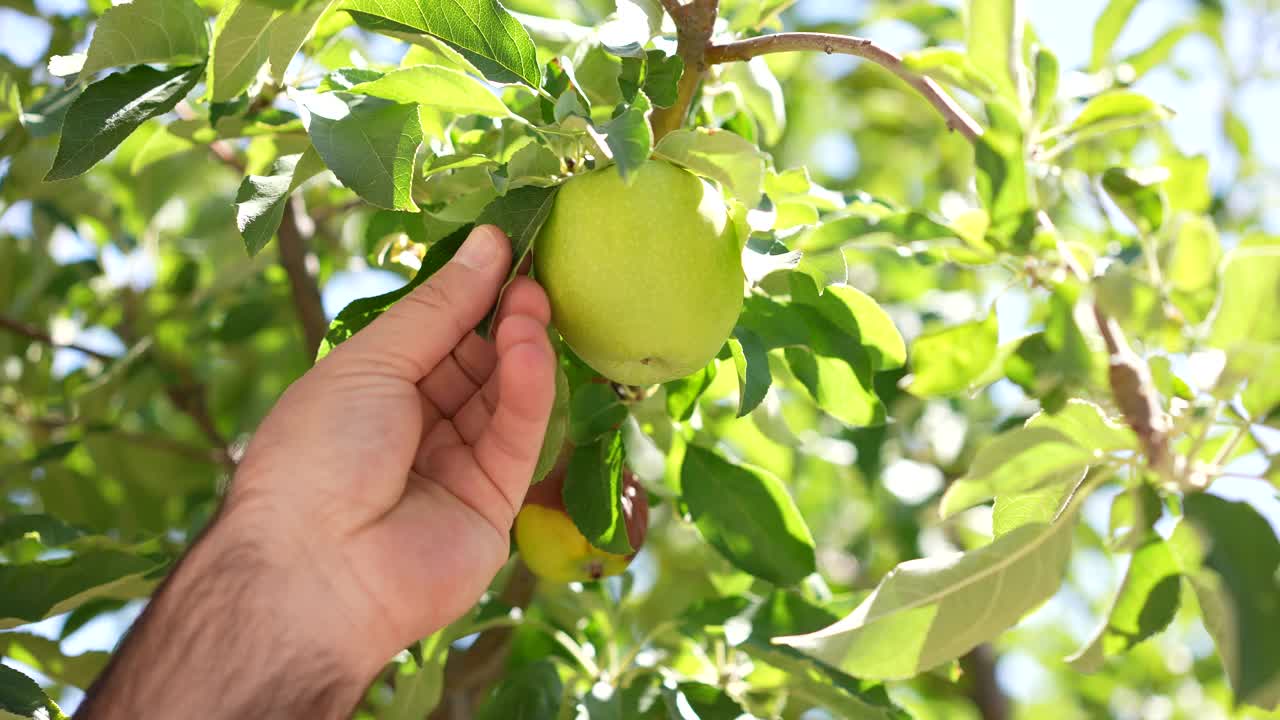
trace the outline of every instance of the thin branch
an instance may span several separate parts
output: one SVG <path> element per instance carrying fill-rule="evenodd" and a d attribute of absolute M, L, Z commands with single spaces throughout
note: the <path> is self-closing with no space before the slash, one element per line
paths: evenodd
<path fill-rule="evenodd" d="M 983 720 L 1007 720 L 1010 716 L 1010 702 L 998 684 L 996 672 L 996 653 L 988 643 L 976 647 L 959 660 L 966 676 L 969 697 L 977 708 Z"/>
<path fill-rule="evenodd" d="M 314 357 L 322 342 L 328 327 L 320 293 L 306 266 L 307 246 L 300 228 L 299 215 L 301 211 L 301 203 L 294 196 L 289 201 L 277 233 L 279 260 L 289 279 L 294 307 L 303 332 L 309 357 Z"/>
<path fill-rule="evenodd" d="M 934 81 L 907 68 L 899 56 L 867 39 L 824 33 L 797 33 L 767 35 L 706 47 L 705 60 L 713 64 L 745 60 L 765 54 L 805 50 L 847 54 L 870 60 L 889 70 L 913 87 L 941 113 L 950 128 L 960 132 L 973 143 L 983 135 L 982 127 Z M 1149 367 L 1130 347 L 1118 323 L 1107 317 L 1095 302 L 1092 309 L 1110 357 L 1109 382 L 1114 398 L 1127 422 L 1141 440 L 1149 462 L 1156 470 L 1165 471 L 1170 467 L 1168 419 L 1159 401 Z M 1090 282 L 1089 274 L 1062 242 L 1047 213 L 1041 211 L 1037 216 L 1039 223 L 1058 237 L 1060 254 L 1074 276 L 1083 282 Z"/>
<path fill-rule="evenodd" d="M 1169 469 L 1169 420 L 1159 401 L 1148 364 L 1130 347 L 1118 323 L 1107 316 L 1095 302 L 1092 309 L 1094 317 L 1109 353 L 1108 377 L 1113 396 L 1126 421 L 1142 443 L 1150 465 L 1159 472 Z"/>
<path fill-rule="evenodd" d="M 289 278 L 293 302 L 298 319 L 302 328 L 308 356 L 314 357 L 320 346 L 328 326 L 318 287 L 306 267 L 307 248 L 302 230 L 301 205 L 296 197 L 290 197 L 277 234 L 280 264 Z M 230 146 L 220 140 L 209 144 L 209 151 L 225 165 L 243 175 L 247 167 Z M 304 223 L 309 226 L 314 225 L 309 217 Z M 178 108 L 181 115 L 183 106 Z M 191 112 L 187 107 L 186 114 Z"/>
<path fill-rule="evenodd" d="M 1163 411 L 1149 366 L 1130 346 L 1119 323 L 1107 316 L 1095 300 L 1091 309 L 1109 356 L 1108 378 L 1113 397 L 1127 423 L 1139 438 L 1150 465 L 1160 473 L 1171 469 L 1168 436 L 1171 428 L 1167 414 Z M 1089 273 L 1066 244 L 1048 214 L 1041 210 L 1037 215 L 1038 223 L 1051 232 L 1056 240 L 1058 252 L 1068 269 L 1077 280 L 1086 283 L 1090 281 Z"/>
<path fill-rule="evenodd" d="M 208 407 L 206 387 L 195 379 L 188 368 L 180 366 L 172 366 L 168 368 L 178 375 L 180 382 L 165 388 L 166 395 L 172 404 L 195 424 L 207 441 L 213 448 L 218 460 L 229 471 L 234 472 L 236 463 L 229 449 L 229 442 L 217 427 Z"/>
<path fill-rule="evenodd" d="M 676 0 L 662 0 L 663 6 L 676 24 L 677 30 L 677 52 L 685 65 L 677 87 L 677 100 L 670 107 L 655 109 L 650 119 L 655 141 L 683 125 L 709 64 L 706 57 L 718 13 L 719 0 L 696 0 L 682 5 Z"/>
<path fill-rule="evenodd" d="M 75 343 L 59 343 L 49 334 L 34 326 L 19 320 L 2 315 L 0 315 L 0 328 L 42 344 L 57 349 L 64 349 L 76 351 L 105 362 L 115 361 L 115 357 Z"/>
<path fill-rule="evenodd" d="M 661 0 L 661 4 L 669 15 L 675 20 L 684 16 L 686 9 L 691 6 L 682 5 L 680 0 Z"/>
<path fill-rule="evenodd" d="M 236 154 L 233 148 L 222 140 L 215 140 L 209 144 L 209 148 L 213 155 L 226 165 L 243 175 L 246 170 L 246 165 Z M 196 113 L 186 101 L 179 103 L 173 111 L 185 120 L 192 120 L 198 118 Z"/>
<path fill-rule="evenodd" d="M 212 153 L 221 161 L 226 165 L 243 175 L 246 172 L 247 168 L 243 161 L 236 155 L 234 150 L 229 145 L 222 141 L 218 140 L 210 143 L 209 148 Z"/>
<path fill-rule="evenodd" d="M 939 111 L 950 129 L 962 133 L 971 141 L 975 141 L 983 135 L 982 127 L 942 88 L 934 81 L 907 68 L 899 55 L 879 46 L 869 39 L 827 33 L 788 32 L 765 35 L 721 44 L 714 44 L 706 48 L 705 59 L 710 65 L 736 61 L 745 61 L 757 56 L 774 53 L 800 51 L 816 51 L 828 54 L 843 54 L 864 58 L 885 68 L 910 85 Z"/>
<path fill-rule="evenodd" d="M 85 431 L 85 435 L 102 435 L 141 446 L 163 451 L 200 462 L 219 463 L 224 460 L 215 449 L 189 444 L 160 434 L 131 431 L 117 428 L 91 428 Z M 22 406 L 6 403 L 1 408 L 21 423 L 37 428 L 43 433 L 54 433 L 75 427 L 85 421 L 81 418 L 72 418 L 50 415 L 35 417 L 28 416 Z"/>

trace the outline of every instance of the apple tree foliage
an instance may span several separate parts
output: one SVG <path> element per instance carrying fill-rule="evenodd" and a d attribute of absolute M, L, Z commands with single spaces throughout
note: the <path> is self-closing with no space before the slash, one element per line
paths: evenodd
<path fill-rule="evenodd" d="M 0 717 L 60 717 L 59 696 L 90 684 L 108 653 L 65 654 L 61 640 L 149 593 L 211 514 L 250 433 L 288 383 L 444 263 L 473 224 L 498 223 L 524 258 L 567 175 L 612 164 L 624 177 L 651 156 L 685 166 L 725 192 L 743 238 L 747 302 L 717 361 L 691 376 L 653 389 L 602 386 L 566 348 L 550 438 L 578 446 L 566 508 L 591 540 L 619 551 L 618 481 L 625 463 L 643 480 L 654 506 L 648 543 L 626 576 L 587 586 L 536 584 L 514 558 L 470 616 L 391 659 L 356 713 L 361 718 L 716 718 L 1099 717 L 1162 700 L 1183 717 L 1257 716 L 1280 705 L 1280 541 L 1258 506 L 1216 492 L 1231 479 L 1280 488 L 1280 239 L 1263 231 L 1263 199 L 1276 171 L 1255 159 L 1248 126 L 1229 102 L 1217 117 L 1236 162 L 1224 169 L 1179 149 L 1166 125 L 1176 111 L 1141 93 L 1143 76 L 1168 66 L 1183 41 L 1206 43 L 1220 60 L 1227 95 L 1276 78 L 1265 51 L 1241 61 L 1223 29 L 1234 14 L 1266 35 L 1268 2 L 1183 2 L 1169 31 L 1133 54 L 1115 49 L 1140 0 L 1110 0 L 1094 25 L 1088 64 L 1066 68 L 1036 35 L 1019 0 L 864 2 L 857 21 L 806 24 L 805 0 L 510 0 L 90 0 L 80 12 L 43 14 L 31 0 L 0 0 L 0 10 L 50 27 L 48 51 L 33 65 L 0 58 L 0 212 L 30 218 L 0 233 L 0 630 Z M 320 292 L 369 267 L 403 287 L 325 314 Z M 1041 695 L 1009 703 L 994 669 L 1037 663 Z M 913 48 L 885 48 L 846 37 L 880 22 L 911 30 Z M 850 168 L 819 162 L 835 136 L 857 151 Z M 824 53 L 866 58 L 847 66 L 815 61 Z M 29 625 L 61 616 L 52 639 Z"/>

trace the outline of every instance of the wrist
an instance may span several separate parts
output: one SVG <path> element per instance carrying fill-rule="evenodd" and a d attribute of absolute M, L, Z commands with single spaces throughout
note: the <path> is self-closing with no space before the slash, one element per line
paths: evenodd
<path fill-rule="evenodd" d="M 238 717 L 271 715 L 274 710 L 288 716 L 345 719 L 380 666 L 334 646 L 335 628 L 316 629 L 296 601 L 306 593 L 293 580 L 295 574 L 280 566 L 261 538 L 224 515 L 211 527 L 171 573 L 90 693 L 82 716 L 96 720 L 131 717 Z"/>

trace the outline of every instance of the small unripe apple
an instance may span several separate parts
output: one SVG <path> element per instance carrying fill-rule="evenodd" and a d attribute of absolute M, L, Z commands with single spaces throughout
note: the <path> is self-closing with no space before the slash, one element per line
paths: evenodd
<path fill-rule="evenodd" d="M 720 191 L 691 172 L 663 161 L 650 160 L 637 169 L 629 186 L 613 166 L 572 177 L 560 187 L 551 212 L 536 241 L 534 251 L 535 273 L 549 295 L 555 327 L 578 356 L 601 375 L 622 385 L 650 385 L 684 377 L 704 367 L 718 353 L 735 324 L 743 303 L 744 280 L 739 239 Z"/>
<path fill-rule="evenodd" d="M 515 540 L 524 562 L 534 574 L 547 581 L 560 583 L 592 581 L 622 573 L 628 566 L 643 543 L 648 529 L 648 502 L 646 493 L 633 472 L 623 469 L 622 509 L 629 541 L 634 551 L 626 555 L 610 553 L 593 546 L 579 530 L 565 510 L 562 493 L 568 463 L 560 463 L 542 482 L 532 486 L 515 521 Z"/>

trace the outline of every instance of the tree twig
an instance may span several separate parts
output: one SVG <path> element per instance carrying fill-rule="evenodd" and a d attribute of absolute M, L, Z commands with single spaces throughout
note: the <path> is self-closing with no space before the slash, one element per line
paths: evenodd
<path fill-rule="evenodd" d="M 228 443 L 218 430 L 208 411 L 204 398 L 204 387 L 193 380 L 186 368 L 176 368 L 183 382 L 179 385 L 167 387 L 166 392 L 171 402 L 180 410 L 190 417 L 213 447 L 214 460 L 234 470 L 235 464 L 228 450 Z M 56 342 L 52 336 L 38 328 L 16 319 L 0 315 L 0 328 L 56 349 L 67 349 L 83 353 L 101 361 L 110 362 L 119 358 L 80 345 Z M 204 460 L 211 459 L 207 452 L 194 450 L 190 447 L 159 439 L 152 445 Z M 133 442 L 142 442 L 138 437 L 129 437 Z"/>
<path fill-rule="evenodd" d="M 711 65 L 735 61 L 745 61 L 757 56 L 780 52 L 809 51 L 850 55 L 866 59 L 888 70 L 912 87 L 938 110 L 946 122 L 949 129 L 962 133 L 972 142 L 983 135 L 982 127 L 942 88 L 930 78 L 914 72 L 905 66 L 901 57 L 868 39 L 827 33 L 786 32 L 765 35 L 721 44 L 713 44 L 705 49 L 705 61 Z"/>
<path fill-rule="evenodd" d="M 277 234 L 279 261 L 289 280 L 295 312 L 302 329 L 308 357 L 314 357 L 320 346 L 328 326 L 319 290 L 306 267 L 307 248 L 299 216 L 302 212 L 301 204 L 296 197 L 290 197 Z M 220 140 L 209 144 L 209 151 L 225 165 L 243 175 L 247 167 L 230 146 Z"/>
<path fill-rule="evenodd" d="M 684 68 L 677 87 L 677 99 L 669 108 L 657 108 L 649 118 L 655 141 L 681 126 L 688 114 L 695 95 L 708 67 L 707 53 L 718 13 L 719 0 L 695 0 L 683 5 L 677 0 L 662 0 L 662 4 L 677 26 L 677 52 L 683 62 Z"/>
<path fill-rule="evenodd" d="M 302 328 L 309 357 L 314 358 L 322 342 L 328 327 L 319 289 L 307 269 L 306 262 L 307 247 L 301 230 L 298 216 L 301 211 L 299 200 L 295 196 L 289 200 L 277 234 L 279 260 L 289 279 L 295 312 Z"/>
<path fill-rule="evenodd" d="M 220 462 L 230 471 L 234 472 L 236 463 L 229 449 L 229 442 L 218 428 L 208 408 L 206 386 L 194 378 L 189 368 L 170 363 L 168 368 L 178 375 L 180 383 L 166 387 L 165 392 L 171 403 L 191 420 L 214 449 Z"/>
<path fill-rule="evenodd" d="M 996 674 L 996 654 L 988 643 L 976 647 L 959 660 L 966 677 L 969 697 L 977 708 L 983 720 L 1007 720 L 1010 716 L 1010 705 L 1007 697 L 999 686 Z"/>
<path fill-rule="evenodd" d="M 1163 471 L 1170 469 L 1170 460 L 1168 439 L 1169 421 L 1159 401 L 1149 366 L 1129 345 L 1118 323 L 1106 315 L 1095 302 L 1092 308 L 1095 320 L 1108 351 L 1109 359 L 1108 377 L 1113 396 L 1127 423 L 1139 439 L 1153 469 Z"/>
<path fill-rule="evenodd" d="M 110 362 L 117 359 L 113 356 L 75 343 L 59 343 L 50 335 L 37 327 L 11 317 L 0 315 L 0 328 L 28 339 L 56 349 L 64 349 L 76 351 L 105 362 Z"/>
<path fill-rule="evenodd" d="M 1126 422 L 1139 438 L 1151 467 L 1160 472 L 1171 469 L 1168 434 L 1170 430 L 1170 423 L 1159 401 L 1149 366 L 1130 346 L 1118 322 L 1107 316 L 1095 300 L 1090 308 L 1109 355 L 1108 379 L 1112 395 Z M 1038 223 L 1051 232 L 1057 243 L 1058 252 L 1067 268 L 1076 279 L 1086 283 L 1090 281 L 1089 273 L 1066 244 L 1048 214 L 1041 210 L 1037 215 Z"/>

